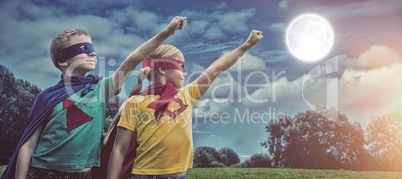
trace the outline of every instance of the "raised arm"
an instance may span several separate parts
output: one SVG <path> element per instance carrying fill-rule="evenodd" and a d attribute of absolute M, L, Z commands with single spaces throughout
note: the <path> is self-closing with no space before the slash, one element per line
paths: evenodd
<path fill-rule="evenodd" d="M 228 54 L 222 57 L 217 60 L 212 64 L 197 78 L 197 82 L 200 89 L 201 97 L 206 92 L 212 83 L 216 78 L 216 77 L 224 71 L 231 67 L 245 52 L 256 44 L 263 38 L 262 33 L 261 31 L 253 30 L 250 34 L 250 35 L 246 42 Z"/>
<path fill-rule="evenodd" d="M 115 91 L 119 90 L 124 83 L 136 67 L 140 63 L 162 44 L 166 39 L 172 35 L 178 30 L 183 29 L 186 24 L 186 17 L 182 17 L 176 16 L 167 27 L 155 36 L 140 46 L 136 49 L 125 59 L 121 65 L 117 70 L 112 76 L 112 80 L 113 86 L 115 90 L 110 92 L 110 99 L 115 95 Z"/>

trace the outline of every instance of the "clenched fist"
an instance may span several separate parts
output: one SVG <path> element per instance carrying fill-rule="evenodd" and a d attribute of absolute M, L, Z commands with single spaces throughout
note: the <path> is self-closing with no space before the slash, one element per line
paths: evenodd
<path fill-rule="evenodd" d="M 184 17 L 176 16 L 170 23 L 167 27 L 167 28 L 171 34 L 171 35 L 175 34 L 177 30 L 182 30 L 185 26 L 187 22 L 187 20 L 186 22 L 187 17 Z"/>
<path fill-rule="evenodd" d="M 250 35 L 245 44 L 251 47 L 258 43 L 260 39 L 261 40 L 263 37 L 262 32 L 257 30 L 253 30 L 250 34 Z"/>

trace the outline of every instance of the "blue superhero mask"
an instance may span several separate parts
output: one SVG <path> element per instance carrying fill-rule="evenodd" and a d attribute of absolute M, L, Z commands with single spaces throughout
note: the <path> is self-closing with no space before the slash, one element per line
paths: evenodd
<path fill-rule="evenodd" d="M 87 43 L 79 43 L 71 46 L 63 50 L 56 54 L 56 59 L 57 63 L 60 63 L 65 61 L 68 59 L 80 54 L 87 53 L 95 52 L 94 48 L 92 43 Z"/>

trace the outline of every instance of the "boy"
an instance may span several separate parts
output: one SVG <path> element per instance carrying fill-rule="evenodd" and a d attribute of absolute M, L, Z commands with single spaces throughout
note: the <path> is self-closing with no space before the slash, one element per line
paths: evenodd
<path fill-rule="evenodd" d="M 38 96 L 31 111 L 27 127 L 7 168 L 0 178 L 91 178 L 91 167 L 100 166 L 100 142 L 104 121 L 107 101 L 114 97 L 133 70 L 151 53 L 169 37 L 179 30 L 183 29 L 186 23 L 186 17 L 175 17 L 165 29 L 132 52 L 112 76 L 102 79 L 94 75 L 85 76 L 87 72 L 94 70 L 97 61 L 95 52 L 89 34 L 82 30 L 76 29 L 64 31 L 53 40 L 50 49 L 53 63 L 62 73 L 62 79 L 58 84 L 43 91 Z"/>

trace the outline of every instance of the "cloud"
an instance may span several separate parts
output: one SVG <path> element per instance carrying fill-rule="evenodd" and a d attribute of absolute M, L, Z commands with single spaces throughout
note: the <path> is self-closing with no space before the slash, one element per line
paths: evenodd
<path fill-rule="evenodd" d="M 222 136 L 216 135 L 211 135 L 208 137 L 213 138 L 218 140 L 222 140 Z"/>
<path fill-rule="evenodd" d="M 261 71 L 268 71 L 268 67 L 267 67 L 262 59 L 256 56 L 251 55 L 249 52 L 246 52 L 234 65 L 227 70 L 229 72 L 242 72 Z M 222 57 L 230 52 L 228 51 L 224 51 L 221 56 Z"/>
<path fill-rule="evenodd" d="M 203 99 L 212 99 L 208 103 L 208 108 L 209 112 L 223 112 L 227 110 L 231 106 L 234 101 L 235 96 L 238 96 L 239 92 L 244 88 L 243 85 L 238 83 L 238 76 L 233 76 L 233 73 L 248 73 L 249 79 L 246 79 L 248 84 L 253 82 L 251 73 L 255 75 L 259 75 L 264 74 L 268 69 L 265 64 L 263 60 L 255 56 L 250 55 L 249 53 L 245 53 L 242 58 L 237 61 L 234 65 L 224 72 L 218 76 L 209 88 L 207 92 L 204 94 Z M 195 78 L 199 76 L 205 68 L 195 63 L 192 63 L 193 68 L 192 69 L 193 73 L 189 74 L 188 79 L 195 80 Z M 226 51 L 222 53 L 221 57 L 229 53 L 230 52 Z M 202 110 L 205 111 L 205 109 Z"/>
<path fill-rule="evenodd" d="M 200 124 L 196 122 L 192 124 L 192 132 L 198 134 L 209 134 L 209 132 L 206 132 L 201 130 L 202 128 L 201 124 Z"/>
<path fill-rule="evenodd" d="M 212 10 L 215 10 L 213 11 L 226 8 L 229 6 L 224 2 L 218 2 L 220 3 L 216 2 L 218 3 L 212 3 Z"/>
<path fill-rule="evenodd" d="M 264 57 L 264 61 L 271 62 L 276 62 L 285 60 L 292 56 L 288 50 L 265 50 L 261 52 L 259 52 L 259 56 Z"/>
<path fill-rule="evenodd" d="M 137 33 L 145 34 L 149 36 L 153 35 L 157 33 L 162 30 L 161 23 L 169 23 L 169 19 L 167 17 L 163 18 L 157 16 L 155 13 L 143 10 L 139 10 L 132 6 L 128 6 L 122 9 L 112 9 L 109 19 L 119 25 L 124 29 L 132 33 Z"/>
<path fill-rule="evenodd" d="M 189 17 L 188 24 L 185 29 L 176 35 L 174 37 L 184 44 L 179 47 L 184 54 L 197 55 L 197 59 L 204 58 L 203 60 L 214 61 L 217 57 L 216 53 L 220 53 L 224 50 L 232 50 L 234 49 L 246 41 L 250 29 L 249 25 L 249 21 L 251 21 L 255 15 L 255 8 L 251 8 L 237 11 L 228 9 L 226 7 L 222 7 L 215 10 L 211 9 L 206 9 L 202 11 L 198 10 L 184 10 L 181 15 Z M 166 43 L 170 43 L 169 38 Z M 236 38 L 240 36 L 244 38 Z M 219 5 L 225 4 L 223 3 Z"/>
<path fill-rule="evenodd" d="M 289 8 L 290 2 L 291 4 L 293 0 L 281 0 L 278 5 L 279 9 L 282 10 L 287 10 Z"/>
<path fill-rule="evenodd" d="M 190 22 L 188 25 L 189 29 L 189 33 L 195 35 L 202 35 L 206 30 L 208 25 L 209 25 L 208 21 L 204 20 L 197 20 Z"/>
<path fill-rule="evenodd" d="M 331 18 L 343 18 L 360 17 L 365 16 L 363 17 L 374 16 L 384 14 L 388 14 L 396 12 L 401 11 L 402 7 L 402 1 L 388 0 L 370 0 L 366 1 L 353 2 L 346 4 L 335 6 L 323 6 L 315 8 L 318 11 L 323 13 L 326 17 Z"/>
<path fill-rule="evenodd" d="M 400 63 L 402 59 L 395 51 L 385 46 L 373 46 L 365 52 L 359 55 L 359 58 L 355 59 L 345 56 L 339 59 L 339 64 L 347 64 L 345 69 L 341 75 L 341 71 L 334 75 L 328 74 L 323 74 L 310 80 L 303 84 L 303 79 L 310 76 L 305 75 L 296 80 L 290 81 L 285 77 L 281 77 L 275 81 L 271 79 L 271 82 L 255 91 L 249 96 L 243 96 L 243 103 L 244 107 L 248 106 L 257 110 L 262 111 L 271 106 L 276 108 L 278 112 L 282 112 L 288 115 L 294 115 L 295 113 L 310 109 L 302 99 L 302 91 L 306 100 L 316 106 L 323 107 L 330 102 L 326 99 L 338 99 L 340 111 L 348 116 L 353 121 L 358 121 L 365 127 L 371 120 L 371 115 L 381 115 L 390 110 L 395 106 L 402 103 L 402 63 Z M 332 79 L 336 80 L 338 87 L 327 81 Z M 318 65 L 317 72 L 313 70 L 311 74 L 317 73 L 322 74 Z M 269 101 L 263 103 L 254 101 L 266 99 Z M 326 67 L 327 69 L 335 69 L 332 67 Z M 337 90 L 339 90 L 339 94 L 334 94 Z M 338 80 L 336 76 L 339 76 Z M 326 106 L 331 107 L 332 105 Z"/>
<path fill-rule="evenodd" d="M 145 11 L 135 11 L 129 15 L 133 17 L 133 22 L 139 30 L 148 31 L 154 29 L 153 33 L 155 34 L 156 33 L 162 30 L 163 29 L 159 29 L 158 16 L 155 14 L 151 12 Z"/>
<path fill-rule="evenodd" d="M 188 31 L 189 35 L 201 35 L 209 39 L 220 37 L 223 38 L 227 38 L 231 36 L 223 35 L 223 33 L 234 34 L 242 32 L 249 30 L 248 21 L 255 16 L 256 9 L 252 8 L 248 8 L 250 9 L 246 9 L 238 11 L 230 11 L 216 10 L 212 11 L 211 9 L 206 11 L 186 10 L 181 13 L 185 16 L 191 17 L 191 21 L 189 18 L 189 22 Z M 214 35 L 215 32 L 219 35 Z M 208 33 L 204 35 L 203 33 Z"/>
<path fill-rule="evenodd" d="M 181 47 L 181 51 L 186 54 L 183 55 L 190 54 L 195 54 L 199 55 L 204 56 L 208 55 L 212 53 L 219 53 L 225 50 L 231 49 L 232 50 L 233 50 L 238 47 L 241 43 L 242 42 L 236 41 L 229 41 L 221 43 L 218 43 L 201 41 L 199 42 L 189 42 L 189 44 L 185 46 Z M 213 59 L 213 61 L 215 60 L 217 59 Z"/>
<path fill-rule="evenodd" d="M 381 115 L 390 110 L 397 105 L 402 103 L 402 63 L 395 63 L 392 65 L 365 71 L 361 70 L 347 69 L 343 74 L 339 82 L 340 84 L 340 100 L 343 110 L 347 112 L 364 124 L 367 124 L 371 120 L 370 115 Z"/>
<path fill-rule="evenodd" d="M 341 35 L 339 35 L 336 37 L 340 39 L 345 38 L 359 38 L 365 36 L 362 34 L 357 34 L 352 32 L 348 32 L 348 33 Z"/>
<path fill-rule="evenodd" d="M 371 70 L 389 66 L 391 66 L 397 63 L 401 63 L 402 59 L 396 51 L 391 49 L 390 48 L 386 46 L 382 46 L 374 45 L 369 48 L 369 50 L 359 55 L 359 57 L 355 59 L 347 59 L 347 61 L 345 61 L 345 65 L 350 68 L 356 70 Z"/>
<path fill-rule="evenodd" d="M 248 9 L 237 12 L 229 12 L 221 14 L 217 14 L 219 18 L 219 26 L 226 32 L 241 32 L 245 31 L 249 29 L 249 26 L 248 26 L 246 21 L 255 16 L 255 8 L 250 8 L 252 9 Z"/>
<path fill-rule="evenodd" d="M 299 112 L 302 112 L 308 108 L 303 101 L 302 96 L 302 77 L 296 80 L 290 81 L 282 74 L 279 73 L 275 75 L 279 79 L 273 78 L 269 78 L 270 81 L 266 83 L 261 87 L 249 95 L 242 96 L 242 104 L 244 108 L 247 107 L 254 110 L 259 113 L 270 112 L 269 110 L 271 107 L 272 112 L 276 112 L 277 115 L 272 115 L 269 116 L 271 119 L 276 117 L 281 114 L 291 116 Z M 308 96 L 308 100 L 312 100 L 314 103 L 321 100 L 314 100 L 310 97 L 313 96 L 318 99 L 323 96 L 319 94 L 321 89 L 310 84 L 306 84 L 305 87 L 306 95 Z M 315 95 L 308 95 L 313 94 Z"/>
<path fill-rule="evenodd" d="M 235 105 L 235 97 L 237 97 L 239 92 L 243 86 L 236 82 L 230 74 L 231 73 L 224 73 L 217 77 L 202 98 L 203 100 L 198 101 L 194 107 L 193 117 L 200 118 L 208 118 L 212 115 L 216 115 L 225 112 L 229 112 Z"/>
<path fill-rule="evenodd" d="M 275 24 L 270 24 L 268 27 L 268 28 L 271 32 L 285 34 L 286 32 L 286 25 L 282 23 L 273 23 Z"/>
<path fill-rule="evenodd" d="M 212 27 L 208 29 L 205 32 L 203 36 L 208 39 L 211 40 L 218 39 L 218 40 L 223 38 L 224 36 L 224 34 L 222 30 L 221 29 L 221 28 L 216 27 Z"/>
<path fill-rule="evenodd" d="M 205 113 L 207 113 L 209 109 L 209 105 L 208 105 L 210 100 L 205 98 L 203 99 L 202 99 L 196 102 L 193 108 L 193 112 L 192 113 L 193 119 L 197 119 L 198 117 L 202 117 L 206 116 Z M 199 123 L 197 122 L 199 121 L 195 122 L 195 123 Z"/>
<path fill-rule="evenodd" d="M 249 96 L 245 90 L 251 88 L 245 85 L 244 80 L 240 83 L 233 83 L 230 75 L 224 76 L 220 76 L 213 84 L 204 98 L 209 100 L 204 102 L 203 105 L 198 107 L 204 111 L 213 112 L 220 114 L 226 112 L 231 116 L 235 116 L 235 109 L 242 111 L 249 109 L 250 113 L 269 114 L 264 116 L 269 120 L 282 114 L 293 117 L 297 113 L 315 109 L 311 108 L 306 104 L 310 103 L 314 106 L 323 107 L 337 107 L 342 113 L 347 115 L 351 121 L 358 121 L 365 127 L 371 120 L 371 115 L 381 115 L 394 108 L 395 105 L 402 104 L 402 63 L 400 63 L 401 57 L 397 55 L 394 50 L 384 46 L 373 46 L 366 51 L 360 54 L 357 60 L 342 54 L 339 58 L 334 58 L 330 60 L 339 60 L 339 64 L 347 64 L 344 70 L 338 70 L 338 65 L 335 63 L 329 63 L 329 60 L 314 68 L 307 74 L 295 80 L 290 81 L 286 76 L 285 72 L 278 72 L 266 81 L 260 81 L 260 85 L 257 90 L 249 91 Z M 385 62 L 372 68 L 367 68 L 363 66 L 358 69 L 362 59 L 376 61 Z M 227 98 L 234 100 L 221 103 L 222 97 L 227 100 Z M 303 83 L 305 79 L 316 76 L 313 74 L 318 74 L 318 77 L 313 78 Z M 326 68 L 325 73 L 322 73 L 321 68 Z M 218 96 L 218 101 L 213 98 Z M 208 118 L 208 115 L 202 117 Z"/>
<path fill-rule="evenodd" d="M 191 67 L 192 65 L 191 72 L 194 73 L 195 73 L 200 74 L 198 76 L 204 71 L 207 69 L 202 66 L 194 62 L 191 62 Z M 197 74 L 193 74 L 195 75 Z"/>

